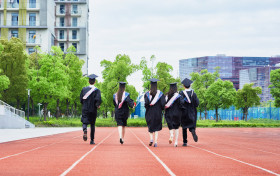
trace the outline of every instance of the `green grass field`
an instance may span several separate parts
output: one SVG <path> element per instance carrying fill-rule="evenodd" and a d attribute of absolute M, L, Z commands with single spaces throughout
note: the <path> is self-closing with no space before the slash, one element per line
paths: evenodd
<path fill-rule="evenodd" d="M 280 121 L 267 119 L 252 119 L 254 120 L 242 121 L 243 120 L 237 121 L 227 121 L 225 120 L 217 122 L 214 120 L 198 120 L 197 123 L 197 127 L 205 127 L 203 128 L 210 127 L 280 127 Z M 30 122 L 34 124 L 35 124 L 36 127 L 81 127 L 82 123 L 80 122 L 80 118 L 58 118 L 60 119 L 52 118 L 48 119 L 50 120 L 44 121 L 38 117 L 30 117 Z M 110 118 L 105 119 L 103 118 L 97 118 L 96 122 L 96 126 L 99 127 L 116 127 L 117 125 L 114 119 Z M 144 118 L 138 118 L 136 119 L 128 119 L 128 126 L 131 127 L 147 127 L 146 122 Z M 164 122 L 162 126 L 167 126 Z"/>

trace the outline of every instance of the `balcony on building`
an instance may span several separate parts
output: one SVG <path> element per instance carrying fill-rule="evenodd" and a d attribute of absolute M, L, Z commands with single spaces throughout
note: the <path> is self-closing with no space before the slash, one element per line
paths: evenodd
<path fill-rule="evenodd" d="M 81 3 L 86 4 L 87 2 L 87 0 L 54 0 L 55 3 L 78 3 L 83 4 Z"/>
<path fill-rule="evenodd" d="M 29 33 L 28 39 L 26 41 L 26 45 L 27 47 L 31 47 L 32 45 L 32 47 L 39 46 L 41 45 L 42 41 L 40 36 L 35 34 L 36 35 L 30 35 Z"/>
<path fill-rule="evenodd" d="M 26 10 L 29 11 L 39 11 L 40 9 L 40 3 L 27 3 Z"/>

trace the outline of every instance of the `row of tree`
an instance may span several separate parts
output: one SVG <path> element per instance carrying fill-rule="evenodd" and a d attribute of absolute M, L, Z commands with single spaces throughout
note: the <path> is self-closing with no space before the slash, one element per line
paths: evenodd
<path fill-rule="evenodd" d="M 53 46 L 50 53 L 45 53 L 41 52 L 39 47 L 35 47 L 36 51 L 29 56 L 26 52 L 23 43 L 17 38 L 13 38 L 9 40 L 0 40 L 1 47 L 0 64 L 0 68 L 2 71 L 0 78 L 0 83 L 1 87 L 0 92 L 2 99 L 9 104 L 14 105 L 19 109 L 27 110 L 26 103 L 27 105 L 27 89 L 31 90 L 30 98 L 31 104 L 31 115 L 35 115 L 35 106 L 39 103 L 43 105 L 44 113 L 44 120 L 46 120 L 47 112 L 51 111 L 57 118 L 61 116 L 62 112 L 67 116 L 73 115 L 77 114 L 77 110 L 80 106 L 79 99 L 79 95 L 82 88 L 87 85 L 87 79 L 82 76 L 82 68 L 84 61 L 79 59 L 76 55 L 76 49 L 72 46 L 69 47 L 66 54 L 58 47 Z"/>
<path fill-rule="evenodd" d="M 17 37 L 10 40 L 0 40 L 0 98 L 10 104 L 26 110 L 27 94 L 27 89 L 31 89 L 31 115 L 35 115 L 35 106 L 39 103 L 43 105 L 44 113 L 44 120 L 46 120 L 47 111 L 51 111 L 57 118 L 63 113 L 67 116 L 75 116 L 80 114 L 80 110 L 79 95 L 82 87 L 87 86 L 88 79 L 82 75 L 82 65 L 85 63 L 77 57 L 73 46 L 69 47 L 66 54 L 58 47 L 53 46 L 50 53 L 45 53 L 41 52 L 39 47 L 35 47 L 36 52 L 29 55 L 25 52 L 23 43 Z M 149 90 L 150 78 L 159 78 L 158 87 L 163 93 L 167 93 L 169 89 L 169 84 L 175 82 L 180 82 L 180 78 L 174 78 L 171 73 L 173 70 L 172 66 L 163 62 L 158 62 L 154 67 L 155 55 L 151 56 L 150 60 L 142 58 L 139 64 L 133 64 L 128 55 L 117 55 L 114 61 L 102 60 L 100 65 L 104 68 L 102 72 L 103 82 L 97 82 L 96 85 L 101 91 L 102 97 L 101 112 L 104 117 L 108 117 L 108 112 L 113 118 L 114 114 L 113 100 L 112 96 L 118 90 L 118 82 L 123 81 L 127 82 L 128 77 L 137 71 L 141 70 L 143 75 L 142 79 L 144 91 Z M 233 105 L 238 109 L 243 109 L 243 119 L 247 120 L 248 108 L 260 104 L 260 99 L 258 95 L 262 92 L 260 87 L 253 87 L 253 84 L 246 84 L 243 88 L 236 91 L 232 82 L 219 79 L 219 67 L 215 72 L 211 73 L 206 70 L 200 72 L 191 73 L 191 79 L 195 82 L 191 85 L 200 100 L 200 104 L 198 109 L 200 113 L 204 112 L 206 118 L 207 116 L 207 110 L 215 109 L 216 113 L 216 120 L 218 120 L 218 108 L 228 108 Z M 275 105 L 280 107 L 280 85 L 279 81 L 280 73 L 280 69 L 271 71 L 271 92 L 275 99 Z M 127 84 L 126 89 L 131 95 L 132 99 L 136 100 L 138 93 L 134 86 Z M 178 84 L 178 89 L 183 90 L 182 84 Z"/>

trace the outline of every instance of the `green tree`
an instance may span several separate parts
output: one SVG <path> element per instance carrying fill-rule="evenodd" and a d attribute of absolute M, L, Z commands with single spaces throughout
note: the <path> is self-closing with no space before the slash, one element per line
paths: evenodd
<path fill-rule="evenodd" d="M 140 66 L 131 63 L 129 56 L 125 55 L 117 55 L 115 60 L 113 62 L 105 60 L 101 61 L 101 66 L 105 68 L 102 72 L 102 76 L 104 80 L 102 83 L 97 84 L 98 88 L 99 86 L 101 90 L 102 100 L 101 109 L 103 112 L 103 116 L 107 118 L 107 113 L 112 111 L 111 115 L 113 115 L 114 111 L 113 100 L 113 94 L 117 92 L 118 88 L 118 82 L 122 81 L 127 82 L 127 77 L 138 70 Z M 137 98 L 137 94 L 136 89 L 132 86 L 130 85 L 126 86 L 126 91 L 130 93 L 131 94 L 131 98 L 135 100 Z"/>
<path fill-rule="evenodd" d="M 3 75 L 1 75 L 2 71 L 0 68 L 0 98 L 2 97 L 1 92 L 6 89 L 7 89 L 10 83 L 9 78 L 7 76 Z M 3 47 L 0 42 L 0 55 L 1 55 L 4 48 Z"/>
<path fill-rule="evenodd" d="M 275 100 L 274 104 L 276 107 L 280 107 L 280 69 L 276 69 L 278 70 L 272 70 L 270 74 L 270 79 L 271 85 L 269 85 L 270 91 L 270 92 L 274 98 Z"/>
<path fill-rule="evenodd" d="M 39 102 L 43 104 L 44 114 L 44 120 L 46 120 L 48 105 L 53 101 L 57 102 L 56 103 L 57 110 L 56 114 L 59 114 L 60 109 L 59 108 L 60 99 L 65 98 L 69 92 L 67 88 L 68 78 L 66 72 L 66 67 L 63 63 L 62 57 L 63 53 L 59 47 L 53 46 L 51 50 L 51 54 L 40 53 L 38 64 L 38 70 L 32 69 L 30 72 L 31 77 L 29 86 L 32 90 L 34 98 Z"/>
<path fill-rule="evenodd" d="M 155 69 L 153 66 L 155 61 L 155 57 L 153 54 L 150 59 L 150 60 L 152 63 L 152 67 L 148 67 L 148 63 L 146 59 L 144 57 L 141 59 L 140 66 L 141 71 L 142 69 L 143 79 L 142 77 L 144 91 L 148 91 L 149 89 L 150 83 L 149 79 L 154 78 L 156 78 L 160 80 L 158 83 L 158 89 L 162 91 L 163 93 L 167 93 L 169 89 L 169 84 L 175 82 L 180 82 L 180 79 L 178 78 L 174 78 L 171 74 L 172 70 L 173 72 L 173 68 L 172 66 L 168 64 L 163 62 L 159 62 L 157 63 Z M 182 86 L 181 88 L 179 83 L 179 89 L 182 89 Z"/>
<path fill-rule="evenodd" d="M 205 94 L 205 95 L 208 100 L 208 104 L 207 108 L 211 109 L 215 109 L 216 115 L 216 121 L 218 121 L 219 120 L 218 115 L 218 109 L 221 108 L 226 109 L 224 108 L 229 108 L 234 102 L 236 94 L 236 91 L 234 87 L 232 82 L 228 81 L 223 81 L 220 79 L 219 79 L 210 85 Z"/>
<path fill-rule="evenodd" d="M 217 70 L 213 73 L 208 72 L 208 70 L 207 69 L 201 70 L 201 72 L 200 73 L 196 72 L 191 73 L 190 75 L 193 82 L 192 87 L 196 93 L 199 99 L 200 103 L 198 110 L 201 114 L 202 111 L 204 111 L 205 119 L 207 118 L 207 108 L 209 100 L 206 96 L 206 94 L 205 94 L 208 89 L 219 77 L 219 67 L 216 67 L 215 70 Z"/>
<path fill-rule="evenodd" d="M 257 95 L 262 93 L 262 89 L 259 87 L 257 87 L 253 88 L 254 83 L 250 83 L 252 84 L 245 84 L 242 89 L 239 89 L 236 94 L 235 105 L 237 109 L 242 109 L 243 113 L 243 118 L 241 119 L 247 121 L 248 110 L 250 107 L 260 105 L 260 97 Z"/>
<path fill-rule="evenodd" d="M 0 69 L 2 69 L 4 75 L 8 77 L 10 81 L 10 85 L 8 89 L 4 90 L 3 94 L 3 100 L 10 104 L 16 104 L 18 109 L 20 108 L 21 101 L 25 100 L 27 96 L 27 91 L 26 91 L 28 83 L 27 71 L 26 64 L 28 56 L 27 55 L 25 51 L 24 44 L 17 38 L 13 38 L 9 40 L 9 41 L 5 39 L 1 39 L 0 42 L 2 46 L 2 53 L 0 56 Z"/>
<path fill-rule="evenodd" d="M 77 107 L 80 103 L 79 96 L 82 89 L 82 88 L 86 86 L 89 78 L 83 77 L 82 68 L 84 61 L 78 58 L 75 54 L 76 50 L 74 46 L 70 46 L 67 50 L 67 53 L 63 61 L 64 64 L 67 68 L 67 74 L 69 78 L 67 84 L 69 92 L 68 93 L 65 99 L 66 105 L 66 111 L 65 115 L 68 116 L 70 115 L 70 105 L 72 105 L 72 115 L 76 116 L 77 111 Z"/>

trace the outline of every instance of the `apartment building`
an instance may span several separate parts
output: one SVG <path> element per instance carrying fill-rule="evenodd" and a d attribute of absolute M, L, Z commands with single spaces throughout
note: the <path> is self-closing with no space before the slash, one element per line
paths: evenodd
<path fill-rule="evenodd" d="M 0 29 L 1 27 L 0 37 L 3 38 L 9 39 L 12 37 L 18 37 L 24 42 L 26 46 L 26 50 L 29 54 L 34 52 L 34 47 L 38 45 L 45 52 L 49 52 L 52 45 L 54 45 L 55 34 L 54 31 L 54 13 L 50 13 L 54 11 L 54 4 L 53 0 L 0 0 Z"/>
<path fill-rule="evenodd" d="M 30 54 L 35 51 L 34 47 L 39 45 L 43 52 L 49 52 L 52 45 L 60 46 L 63 51 L 67 53 L 67 48 L 72 44 L 76 49 L 77 56 L 85 61 L 82 69 L 84 74 L 88 74 L 88 21 L 89 9 L 87 0 L 0 0 L 0 38 L 4 38 L 9 39 L 13 37 L 17 37 L 21 39 L 26 46 L 26 51 Z"/>
<path fill-rule="evenodd" d="M 55 41 L 55 45 L 60 47 L 65 53 L 68 47 L 72 45 L 76 48 L 77 52 L 77 56 L 85 61 L 85 63 L 83 66 L 83 73 L 86 74 L 88 73 L 88 23 L 89 9 L 87 0 L 54 0 L 55 4 L 55 34 L 56 38 Z"/>

